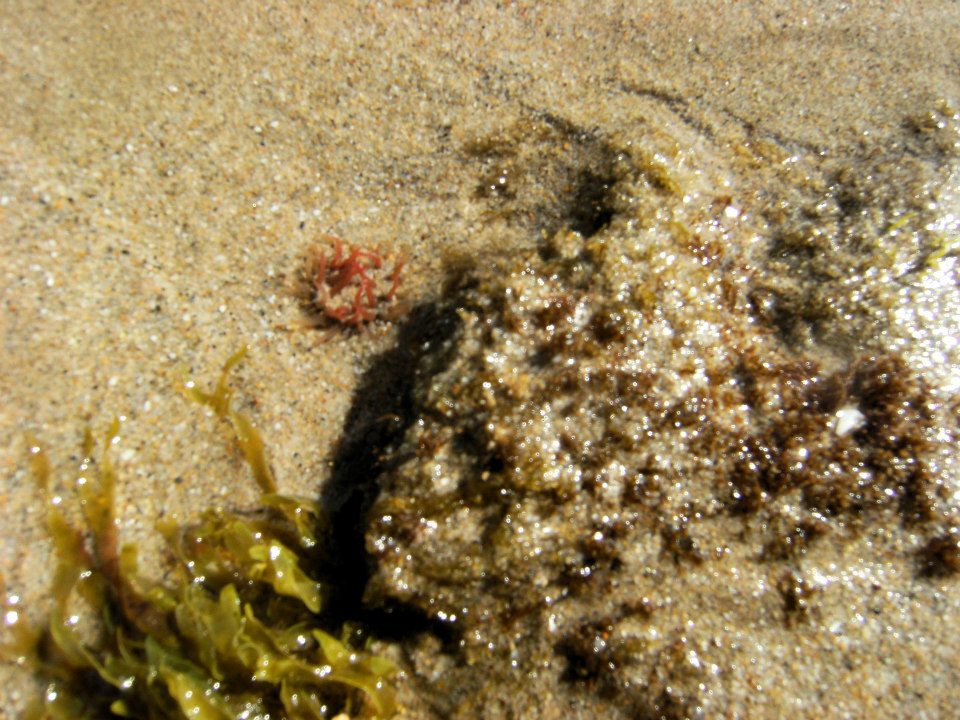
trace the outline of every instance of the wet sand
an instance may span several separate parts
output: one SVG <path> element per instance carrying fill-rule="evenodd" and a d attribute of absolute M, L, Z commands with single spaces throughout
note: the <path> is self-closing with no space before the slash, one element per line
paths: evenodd
<path fill-rule="evenodd" d="M 534 248 L 562 215 L 556 196 L 563 179 L 530 173 L 509 182 L 510 197 L 501 205 L 484 188 L 493 176 L 470 149 L 546 119 L 590 136 L 640 142 L 661 132 L 690 152 L 692 174 L 744 173 L 737 149 L 767 142 L 787 159 L 861 156 L 900 142 L 912 120 L 960 98 L 957 76 L 960 11 L 954 3 L 840 5 L 799 3 L 682 4 L 565 3 L 550 7 L 485 3 L 324 3 L 239 10 L 234 3 L 130 3 L 125 8 L 4 2 L 0 10 L 0 236 L 3 269 L 0 358 L 2 505 L 6 512 L 0 560 L 7 585 L 39 618 L 44 612 L 49 556 L 40 507 L 26 468 L 27 436 L 41 440 L 67 488 L 85 426 L 101 433 L 115 414 L 126 418 L 115 454 L 121 474 L 118 508 L 122 537 L 156 549 L 153 523 L 159 516 L 187 515 L 211 504 L 253 505 L 257 491 L 223 424 L 183 400 L 173 387 L 186 373 L 212 385 L 225 358 L 247 343 L 252 350 L 234 378 L 238 403 L 262 429 L 282 491 L 318 494 L 327 478 L 359 378 L 375 356 L 396 343 L 397 324 L 378 323 L 361 334 L 325 333 L 305 329 L 296 287 L 306 249 L 324 233 L 407 253 L 403 300 L 413 306 L 437 298 L 448 265 L 465 257 L 498 258 Z M 805 673 L 831 692 L 801 698 L 801 714 L 841 717 L 865 713 L 878 717 L 950 715 L 956 683 L 958 645 L 947 629 L 960 613 L 955 580 L 921 581 L 893 568 L 890 588 L 899 605 L 889 633 L 857 635 L 855 660 L 863 677 L 886 678 L 850 694 L 862 675 L 836 678 L 810 654 L 734 685 L 725 706 L 732 716 L 773 717 L 789 703 L 776 697 L 777 674 Z M 938 335 L 928 322 L 916 340 L 916 362 L 929 364 L 942 397 L 951 396 L 957 364 L 949 326 Z M 919 160 L 948 216 L 954 157 L 945 149 Z M 12 717 L 31 688 L 23 671 L 3 665 L 0 707 Z M 760 193 L 766 165 L 730 193 Z M 942 480 L 949 493 L 957 488 L 956 457 L 946 456 Z M 521 134 L 517 152 L 536 170 L 535 144 Z M 581 163 L 574 147 L 564 162 Z"/>

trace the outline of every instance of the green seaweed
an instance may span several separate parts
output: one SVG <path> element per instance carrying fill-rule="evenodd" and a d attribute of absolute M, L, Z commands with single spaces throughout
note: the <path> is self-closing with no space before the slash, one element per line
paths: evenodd
<path fill-rule="evenodd" d="M 199 389 L 192 380 L 188 379 L 183 383 L 181 390 L 186 397 L 212 409 L 219 418 L 229 420 L 235 432 L 238 442 L 262 492 L 273 494 L 276 490 L 276 482 L 266 458 L 263 440 L 249 419 L 243 414 L 232 408 L 232 391 L 229 386 L 228 379 L 233 368 L 242 361 L 250 348 L 244 347 L 232 355 L 223 366 L 218 383 L 213 392 L 207 392 Z"/>
<path fill-rule="evenodd" d="M 276 494 L 262 439 L 249 419 L 232 408 L 228 374 L 246 353 L 246 349 L 229 358 L 213 393 L 201 390 L 188 380 L 183 393 L 230 422 L 263 494 L 260 512 L 243 514 L 219 509 L 206 510 L 194 524 L 157 523 L 168 544 L 172 568 L 163 584 L 142 578 L 134 545 L 119 547 L 113 497 L 117 476 L 108 451 L 120 432 L 116 419 L 108 428 L 102 449 L 97 456 L 93 433 L 86 432 L 75 493 L 82 523 L 74 525 L 65 502 L 49 493 L 51 466 L 39 443 L 30 441 L 30 468 L 47 508 L 47 526 L 56 560 L 51 589 L 53 604 L 47 622 L 36 628 L 9 612 L 0 654 L 29 666 L 44 683 L 43 694 L 27 709 L 26 720 L 115 718 L 172 719 L 283 718 L 307 720 L 345 714 L 352 717 L 385 718 L 394 714 L 393 663 L 349 643 L 350 628 L 341 628 L 338 640 L 322 615 L 325 586 L 309 573 L 317 564 L 323 516 L 315 500 Z"/>

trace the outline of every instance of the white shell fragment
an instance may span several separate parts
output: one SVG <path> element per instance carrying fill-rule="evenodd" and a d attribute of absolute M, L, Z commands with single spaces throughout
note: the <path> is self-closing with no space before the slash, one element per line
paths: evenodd
<path fill-rule="evenodd" d="M 839 436 L 844 436 L 859 429 L 864 425 L 866 418 L 862 412 L 857 407 L 851 406 L 845 406 L 837 411 L 834 427 L 835 434 Z"/>

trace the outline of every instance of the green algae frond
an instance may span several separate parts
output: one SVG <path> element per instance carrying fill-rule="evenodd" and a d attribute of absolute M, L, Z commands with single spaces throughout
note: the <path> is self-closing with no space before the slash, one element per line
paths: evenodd
<path fill-rule="evenodd" d="M 228 360 L 215 391 L 207 393 L 188 381 L 184 393 L 230 421 L 263 493 L 261 511 L 254 514 L 211 509 L 187 527 L 167 521 L 158 526 L 169 546 L 172 569 L 163 583 L 146 581 L 138 570 L 136 547 L 118 545 L 113 493 L 117 478 L 109 450 L 121 426 L 114 420 L 98 453 L 93 434 L 87 431 L 75 491 L 81 522 L 73 522 L 68 502 L 49 494 L 51 466 L 39 443 L 30 440 L 30 468 L 47 508 L 47 525 L 56 558 L 51 590 L 53 605 L 46 623 L 33 628 L 24 621 L 7 624 L 0 655 L 31 666 L 46 688 L 26 713 L 27 720 L 74 720 L 108 718 L 227 720 L 281 718 L 308 720 L 331 717 L 387 718 L 394 713 L 393 663 L 353 645 L 351 629 L 331 627 L 322 614 L 326 587 L 310 573 L 317 564 L 322 513 L 314 500 L 277 494 L 261 437 L 247 417 L 232 409 L 227 377 L 246 350 Z"/>
<path fill-rule="evenodd" d="M 243 414 L 232 408 L 232 391 L 229 386 L 228 379 L 233 368 L 242 361 L 250 348 L 244 347 L 232 355 L 223 366 L 219 380 L 213 392 L 202 391 L 192 380 L 186 379 L 181 388 L 182 393 L 188 398 L 211 409 L 219 418 L 229 420 L 236 434 L 238 442 L 260 488 L 265 493 L 272 493 L 276 491 L 276 485 L 272 470 L 267 462 L 263 440 L 249 419 Z"/>

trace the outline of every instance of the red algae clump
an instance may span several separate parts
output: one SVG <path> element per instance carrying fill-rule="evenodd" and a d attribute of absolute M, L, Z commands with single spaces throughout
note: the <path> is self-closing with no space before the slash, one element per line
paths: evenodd
<path fill-rule="evenodd" d="M 309 248 L 305 273 L 310 308 L 319 314 L 318 321 L 329 320 L 344 326 L 360 329 L 370 322 L 384 315 L 384 307 L 395 300 L 405 262 L 403 256 L 383 255 L 376 249 L 372 250 L 348 243 L 333 235 L 323 235 L 324 245 Z"/>

